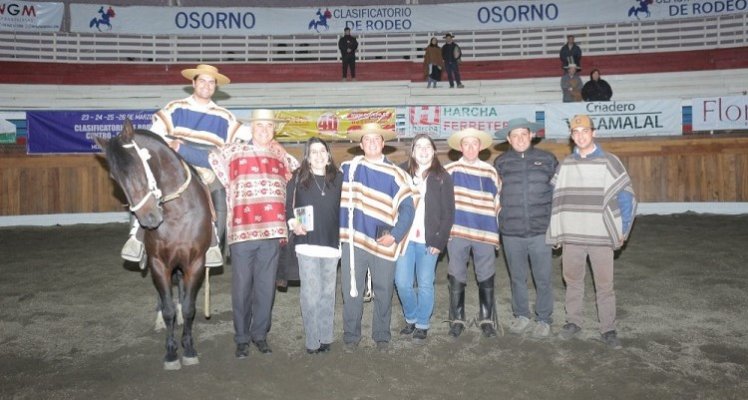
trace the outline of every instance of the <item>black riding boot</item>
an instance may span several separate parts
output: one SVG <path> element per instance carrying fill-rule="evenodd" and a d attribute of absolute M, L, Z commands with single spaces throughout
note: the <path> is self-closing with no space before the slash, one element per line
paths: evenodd
<path fill-rule="evenodd" d="M 480 305 L 479 324 L 484 337 L 493 337 L 497 335 L 495 324 L 497 319 L 495 315 L 494 284 L 494 275 L 484 281 L 478 283 L 479 292 L 479 301 Z"/>
<path fill-rule="evenodd" d="M 465 298 L 465 288 L 466 284 L 459 282 L 453 275 L 448 275 L 450 298 L 449 318 L 450 326 L 449 335 L 456 338 L 460 336 L 465 327 L 465 310 L 464 306 Z"/>

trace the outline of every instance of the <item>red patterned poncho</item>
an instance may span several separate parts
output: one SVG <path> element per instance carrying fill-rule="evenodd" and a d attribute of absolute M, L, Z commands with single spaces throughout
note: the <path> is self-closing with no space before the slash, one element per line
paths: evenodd
<path fill-rule="evenodd" d="M 227 231 L 227 244 L 245 241 L 287 237 L 287 227 L 285 217 L 285 202 L 288 167 L 284 160 L 268 149 L 262 149 L 249 144 L 234 143 L 223 147 L 219 155 L 212 153 L 209 159 L 217 177 L 226 188 L 228 212 Z"/>

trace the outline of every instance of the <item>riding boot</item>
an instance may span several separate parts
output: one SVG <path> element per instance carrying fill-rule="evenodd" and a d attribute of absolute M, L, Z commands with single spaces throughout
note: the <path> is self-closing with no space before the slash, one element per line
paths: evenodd
<path fill-rule="evenodd" d="M 142 270 L 145 266 L 145 263 L 143 262 L 145 253 L 144 246 L 142 241 L 143 233 L 137 218 L 131 215 L 131 228 L 128 239 L 123 247 L 121 251 L 121 257 L 125 260 L 140 263 Z"/>
<path fill-rule="evenodd" d="M 494 306 L 495 308 L 494 291 L 494 275 L 489 278 L 478 283 L 479 293 L 480 312 L 479 313 L 479 324 L 484 337 L 494 337 L 497 333 L 494 325 L 496 321 Z"/>
<path fill-rule="evenodd" d="M 465 310 L 464 306 L 465 294 L 465 288 L 466 284 L 459 282 L 453 275 L 448 275 L 449 289 L 450 296 L 449 319 L 450 326 L 449 335 L 455 338 L 459 337 L 465 328 Z"/>

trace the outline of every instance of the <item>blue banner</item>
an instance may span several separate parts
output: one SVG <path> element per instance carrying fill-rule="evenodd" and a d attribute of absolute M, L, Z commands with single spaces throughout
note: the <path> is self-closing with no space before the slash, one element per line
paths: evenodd
<path fill-rule="evenodd" d="M 110 139 L 120 133 L 126 117 L 131 120 L 135 129 L 150 129 L 152 115 L 157 110 L 95 110 L 91 111 L 27 111 L 27 126 L 28 132 L 27 149 L 28 154 L 83 153 L 96 153 L 101 150 L 94 140 L 95 136 Z"/>

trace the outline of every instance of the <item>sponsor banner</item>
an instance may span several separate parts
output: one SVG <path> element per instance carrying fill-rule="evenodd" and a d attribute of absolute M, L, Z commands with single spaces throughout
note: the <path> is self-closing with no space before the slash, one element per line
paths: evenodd
<path fill-rule="evenodd" d="M 692 100 L 692 125 L 694 131 L 719 130 L 744 130 L 748 129 L 748 96 L 726 96 L 724 97 L 698 98 Z"/>
<path fill-rule="evenodd" d="M 682 135 L 682 109 L 680 100 L 655 100 L 653 101 L 623 101 L 576 103 L 545 104 L 545 114 L 546 138 L 568 138 L 570 133 L 569 126 L 569 119 L 578 114 L 586 114 L 590 116 L 597 131 L 598 136 L 605 137 L 659 136 L 668 135 Z"/>
<path fill-rule="evenodd" d="M 12 31 L 17 32 L 21 31 L 42 32 L 55 32 L 60 31 L 64 12 L 64 3 L 60 2 L 53 3 L 49 2 L 2 1 L 0 2 L 0 31 Z"/>
<path fill-rule="evenodd" d="M 474 128 L 487 132 L 492 135 L 497 131 L 507 126 L 508 120 L 515 118 L 524 118 L 535 122 L 536 114 L 535 110 L 541 107 L 536 105 L 503 105 L 501 106 L 410 106 L 405 108 L 406 122 L 401 137 L 413 137 L 418 134 L 425 133 L 436 139 L 447 139 L 453 132 L 468 128 Z M 542 138 L 543 132 L 541 131 L 538 136 Z"/>
<path fill-rule="evenodd" d="M 27 127 L 28 131 L 27 150 L 29 154 L 70 153 L 95 153 L 101 150 L 94 140 L 95 136 L 109 139 L 119 134 L 126 118 L 130 118 L 135 129 L 150 129 L 152 123 L 151 120 L 154 110 L 98 110 L 94 111 L 27 111 Z"/>
<path fill-rule="evenodd" d="M 395 130 L 396 108 L 366 108 L 364 109 L 316 109 L 294 110 L 275 110 L 276 119 L 284 121 L 276 134 L 276 139 L 280 142 L 292 142 L 305 141 L 309 138 L 317 136 L 327 140 L 346 140 L 349 132 L 360 129 L 363 124 L 374 122 L 378 123 L 385 129 Z"/>
<path fill-rule="evenodd" d="M 0 118 L 0 144 L 16 144 L 16 133 L 17 129 L 16 125 L 11 122 L 4 119 Z"/>
<path fill-rule="evenodd" d="M 456 30 L 490 30 L 588 25 L 590 13 L 594 13 L 594 22 L 599 24 L 670 20 L 681 18 L 704 17 L 748 12 L 748 0 L 645 0 L 631 1 L 609 0 L 537 0 L 530 1 L 475 2 L 432 5 L 405 5 L 350 7 L 327 6 L 299 8 L 235 7 L 230 8 L 210 7 L 192 7 L 106 6 L 86 4 L 70 4 L 71 32 L 101 32 L 135 34 L 218 35 L 281 35 L 342 33 L 344 27 L 350 27 L 354 33 L 441 32 Z"/>

